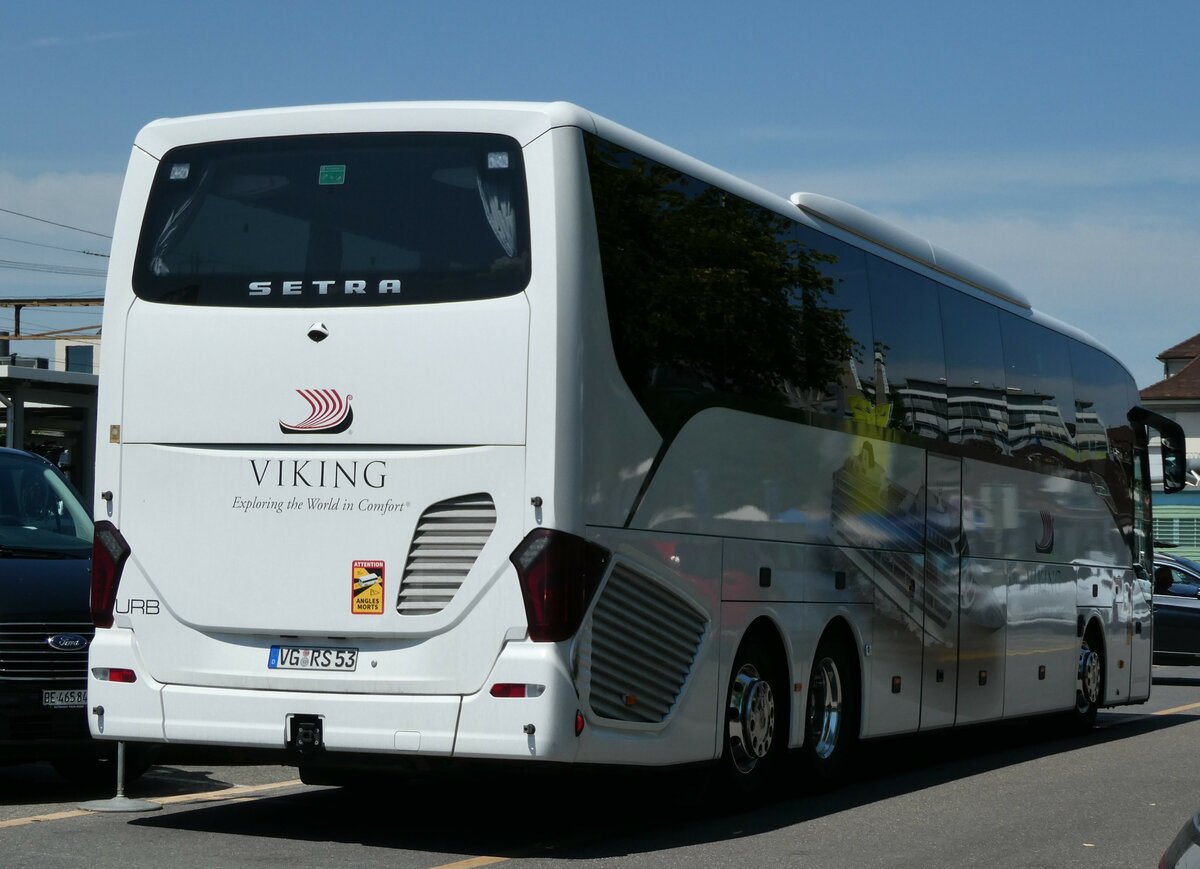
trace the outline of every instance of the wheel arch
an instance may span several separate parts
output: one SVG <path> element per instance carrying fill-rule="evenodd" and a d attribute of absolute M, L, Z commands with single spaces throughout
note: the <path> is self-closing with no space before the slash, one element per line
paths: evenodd
<path fill-rule="evenodd" d="M 747 627 L 740 638 L 734 660 L 749 643 L 759 642 L 763 644 L 782 666 L 785 679 L 790 685 L 794 668 L 792 657 L 785 631 L 768 615 L 764 614 L 756 617 Z"/>

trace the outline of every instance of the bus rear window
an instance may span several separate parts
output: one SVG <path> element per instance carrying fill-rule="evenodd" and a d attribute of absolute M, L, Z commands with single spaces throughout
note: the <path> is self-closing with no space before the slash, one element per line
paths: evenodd
<path fill-rule="evenodd" d="M 482 134 L 405 133 L 330 135 L 229 141 L 176 148 L 164 155 L 155 177 L 141 233 L 133 276 L 134 293 L 144 300 L 183 305 L 266 307 L 311 307 L 406 304 L 476 300 L 514 294 L 526 288 L 530 273 L 527 199 L 521 147 L 510 137 Z"/>

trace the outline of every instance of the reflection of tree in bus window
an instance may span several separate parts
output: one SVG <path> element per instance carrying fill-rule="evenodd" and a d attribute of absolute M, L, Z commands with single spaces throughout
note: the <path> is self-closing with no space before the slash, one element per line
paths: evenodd
<path fill-rule="evenodd" d="M 825 399 L 829 385 L 839 382 L 841 368 L 854 352 L 854 343 L 843 320 L 843 311 L 827 302 L 836 289 L 820 270 L 832 257 L 801 245 L 794 220 L 608 143 L 588 137 L 588 157 L 613 345 L 622 374 L 660 432 L 671 433 L 704 406 L 731 406 L 749 410 L 809 408 Z"/>

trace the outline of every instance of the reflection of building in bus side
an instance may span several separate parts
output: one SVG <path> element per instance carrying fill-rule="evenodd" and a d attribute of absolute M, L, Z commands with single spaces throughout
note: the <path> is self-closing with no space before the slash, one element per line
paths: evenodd
<path fill-rule="evenodd" d="M 1009 441 L 1014 454 L 1047 448 L 1059 456 L 1069 456 L 1074 450 L 1074 445 L 1061 413 L 1052 396 L 1009 394 L 1007 398 L 1009 421 Z"/>
<path fill-rule="evenodd" d="M 1109 454 L 1109 440 L 1104 422 L 1095 411 L 1091 409 L 1093 402 L 1076 402 L 1076 428 L 1074 440 L 1077 455 L 1080 462 L 1105 460 Z"/>
<path fill-rule="evenodd" d="M 945 384 L 914 380 L 908 380 L 904 386 L 893 387 L 892 398 L 902 409 L 900 428 L 923 437 L 941 440 L 946 438 L 947 400 L 947 392 Z"/>
<path fill-rule="evenodd" d="M 1008 431 L 1008 411 L 1006 395 L 1003 389 L 972 386 L 968 387 L 949 387 L 947 400 L 948 410 L 949 440 L 955 443 L 987 444 L 1000 453 L 1009 452 Z"/>

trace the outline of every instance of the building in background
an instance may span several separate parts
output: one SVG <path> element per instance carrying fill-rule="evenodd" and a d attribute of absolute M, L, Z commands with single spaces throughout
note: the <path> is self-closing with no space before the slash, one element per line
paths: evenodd
<path fill-rule="evenodd" d="M 90 503 L 93 491 L 98 372 L 100 336 L 54 339 L 52 357 L 11 353 L 8 340 L 0 336 L 0 424 L 3 430 L 3 445 L 37 453 L 56 463 Z"/>
<path fill-rule="evenodd" d="M 1143 405 L 1178 422 L 1187 436 L 1186 450 L 1191 484 L 1181 492 L 1167 495 L 1161 491 L 1161 482 L 1156 488 L 1154 496 L 1154 539 L 1177 546 L 1171 553 L 1200 559 L 1200 333 L 1187 340 L 1164 351 L 1157 356 L 1164 366 L 1164 379 L 1142 390 L 1140 394 Z"/>

